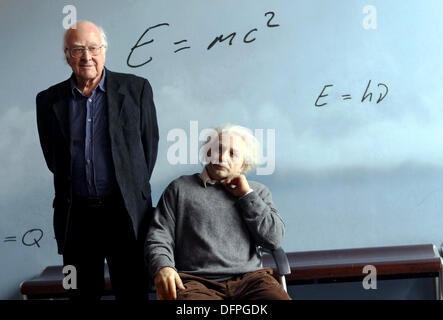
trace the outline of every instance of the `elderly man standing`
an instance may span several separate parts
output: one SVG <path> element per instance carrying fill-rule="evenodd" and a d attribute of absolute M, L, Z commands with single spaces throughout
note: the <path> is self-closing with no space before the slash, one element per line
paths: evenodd
<path fill-rule="evenodd" d="M 239 126 L 229 125 L 215 129 L 215 133 L 203 147 L 206 165 L 202 173 L 179 177 L 168 186 L 161 197 L 146 238 L 145 253 L 149 258 L 150 266 L 159 299 L 194 299 L 201 300 L 242 299 L 290 299 L 288 295 L 273 277 L 271 268 L 262 269 L 258 246 L 274 249 L 280 246 L 284 232 L 284 223 L 273 204 L 270 191 L 262 184 L 247 180 L 244 174 L 253 168 L 257 163 L 257 142 L 247 129 Z"/>
<path fill-rule="evenodd" d="M 73 72 L 70 78 L 39 93 L 36 98 L 38 130 L 42 149 L 48 168 L 54 174 L 55 197 L 53 202 L 54 212 L 54 229 L 59 253 L 63 255 L 64 264 L 76 267 L 77 288 L 68 290 L 70 298 L 100 299 L 104 286 L 104 259 L 108 263 L 112 287 L 117 298 L 143 298 L 144 269 L 143 244 L 146 233 L 146 226 L 152 210 L 150 179 L 156 160 L 159 135 L 151 87 L 148 80 L 132 75 L 113 72 L 104 67 L 107 49 L 106 37 L 102 29 L 87 20 L 77 23 L 66 31 L 64 39 L 64 55 Z"/>

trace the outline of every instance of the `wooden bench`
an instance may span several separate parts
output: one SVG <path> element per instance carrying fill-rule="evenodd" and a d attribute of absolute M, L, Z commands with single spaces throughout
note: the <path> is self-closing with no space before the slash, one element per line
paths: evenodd
<path fill-rule="evenodd" d="M 361 281 L 367 274 L 363 273 L 363 268 L 368 265 L 373 265 L 376 269 L 377 279 L 395 279 L 410 278 L 431 277 L 435 278 L 436 294 L 436 299 L 442 299 L 442 260 L 436 247 L 431 244 L 426 244 L 422 245 L 396 246 L 351 249 L 295 252 L 287 253 L 288 258 L 291 269 L 291 274 L 286 277 L 287 285 L 293 285 L 311 283 L 319 283 L 353 281 Z M 264 265 L 270 265 L 271 261 L 270 257 L 264 257 Z"/>
<path fill-rule="evenodd" d="M 311 251 L 299 252 L 289 252 L 287 255 L 291 270 L 291 274 L 286 276 L 287 285 L 313 283 L 351 281 L 360 281 L 367 275 L 363 273 L 363 268 L 367 265 L 375 266 L 377 273 L 377 279 L 394 279 L 428 277 L 435 277 L 436 289 L 436 297 L 440 300 L 442 296 L 441 287 L 442 260 L 435 246 L 431 244 L 423 245 L 399 246 L 336 250 Z M 32 299 L 62 298 L 67 296 L 62 284 L 63 275 L 61 266 L 50 266 L 45 268 L 39 276 L 23 282 L 20 287 L 23 297 Z M 104 295 L 112 295 L 111 286 L 108 270 L 105 269 L 105 290 Z M 263 266 L 276 268 L 275 263 L 271 255 L 265 254 L 263 258 Z"/>

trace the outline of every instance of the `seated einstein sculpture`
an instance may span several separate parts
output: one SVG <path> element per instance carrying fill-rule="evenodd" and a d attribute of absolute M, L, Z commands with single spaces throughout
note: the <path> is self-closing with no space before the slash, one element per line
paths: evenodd
<path fill-rule="evenodd" d="M 257 139 L 244 127 L 227 125 L 215 129 L 214 133 L 202 148 L 205 167 L 201 173 L 179 177 L 168 185 L 160 199 L 152 220 L 145 245 L 145 253 L 149 262 L 159 299 L 195 299 L 199 300 L 226 299 L 268 300 L 291 299 L 273 276 L 271 268 L 262 269 L 258 246 L 272 249 L 280 247 L 284 232 L 284 223 L 273 204 L 270 191 L 261 183 L 246 180 L 245 173 L 257 166 Z"/>

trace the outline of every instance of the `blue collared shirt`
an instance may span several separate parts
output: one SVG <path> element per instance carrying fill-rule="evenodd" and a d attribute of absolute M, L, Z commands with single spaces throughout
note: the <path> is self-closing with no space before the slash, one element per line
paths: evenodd
<path fill-rule="evenodd" d="M 112 159 L 111 148 L 108 126 L 108 107 L 106 95 L 105 80 L 105 68 L 99 85 L 93 91 L 90 97 L 83 94 L 76 86 L 76 80 L 74 74 L 71 77 L 72 99 L 70 114 L 72 147 L 71 161 L 72 167 L 72 186 L 74 195 L 80 197 L 100 197 L 109 195 L 118 190 L 118 186 L 115 175 L 115 171 Z"/>

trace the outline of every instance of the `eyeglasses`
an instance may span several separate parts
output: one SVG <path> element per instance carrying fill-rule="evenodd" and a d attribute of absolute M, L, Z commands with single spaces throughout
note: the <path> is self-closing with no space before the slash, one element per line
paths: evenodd
<path fill-rule="evenodd" d="M 79 47 L 75 47 L 70 49 L 66 48 L 66 50 L 68 50 L 72 58 L 78 58 L 82 57 L 85 52 L 88 51 L 90 52 L 92 56 L 96 56 L 100 54 L 101 54 L 102 48 L 106 46 L 104 45 L 100 45 L 102 46 L 97 46 Z"/>

